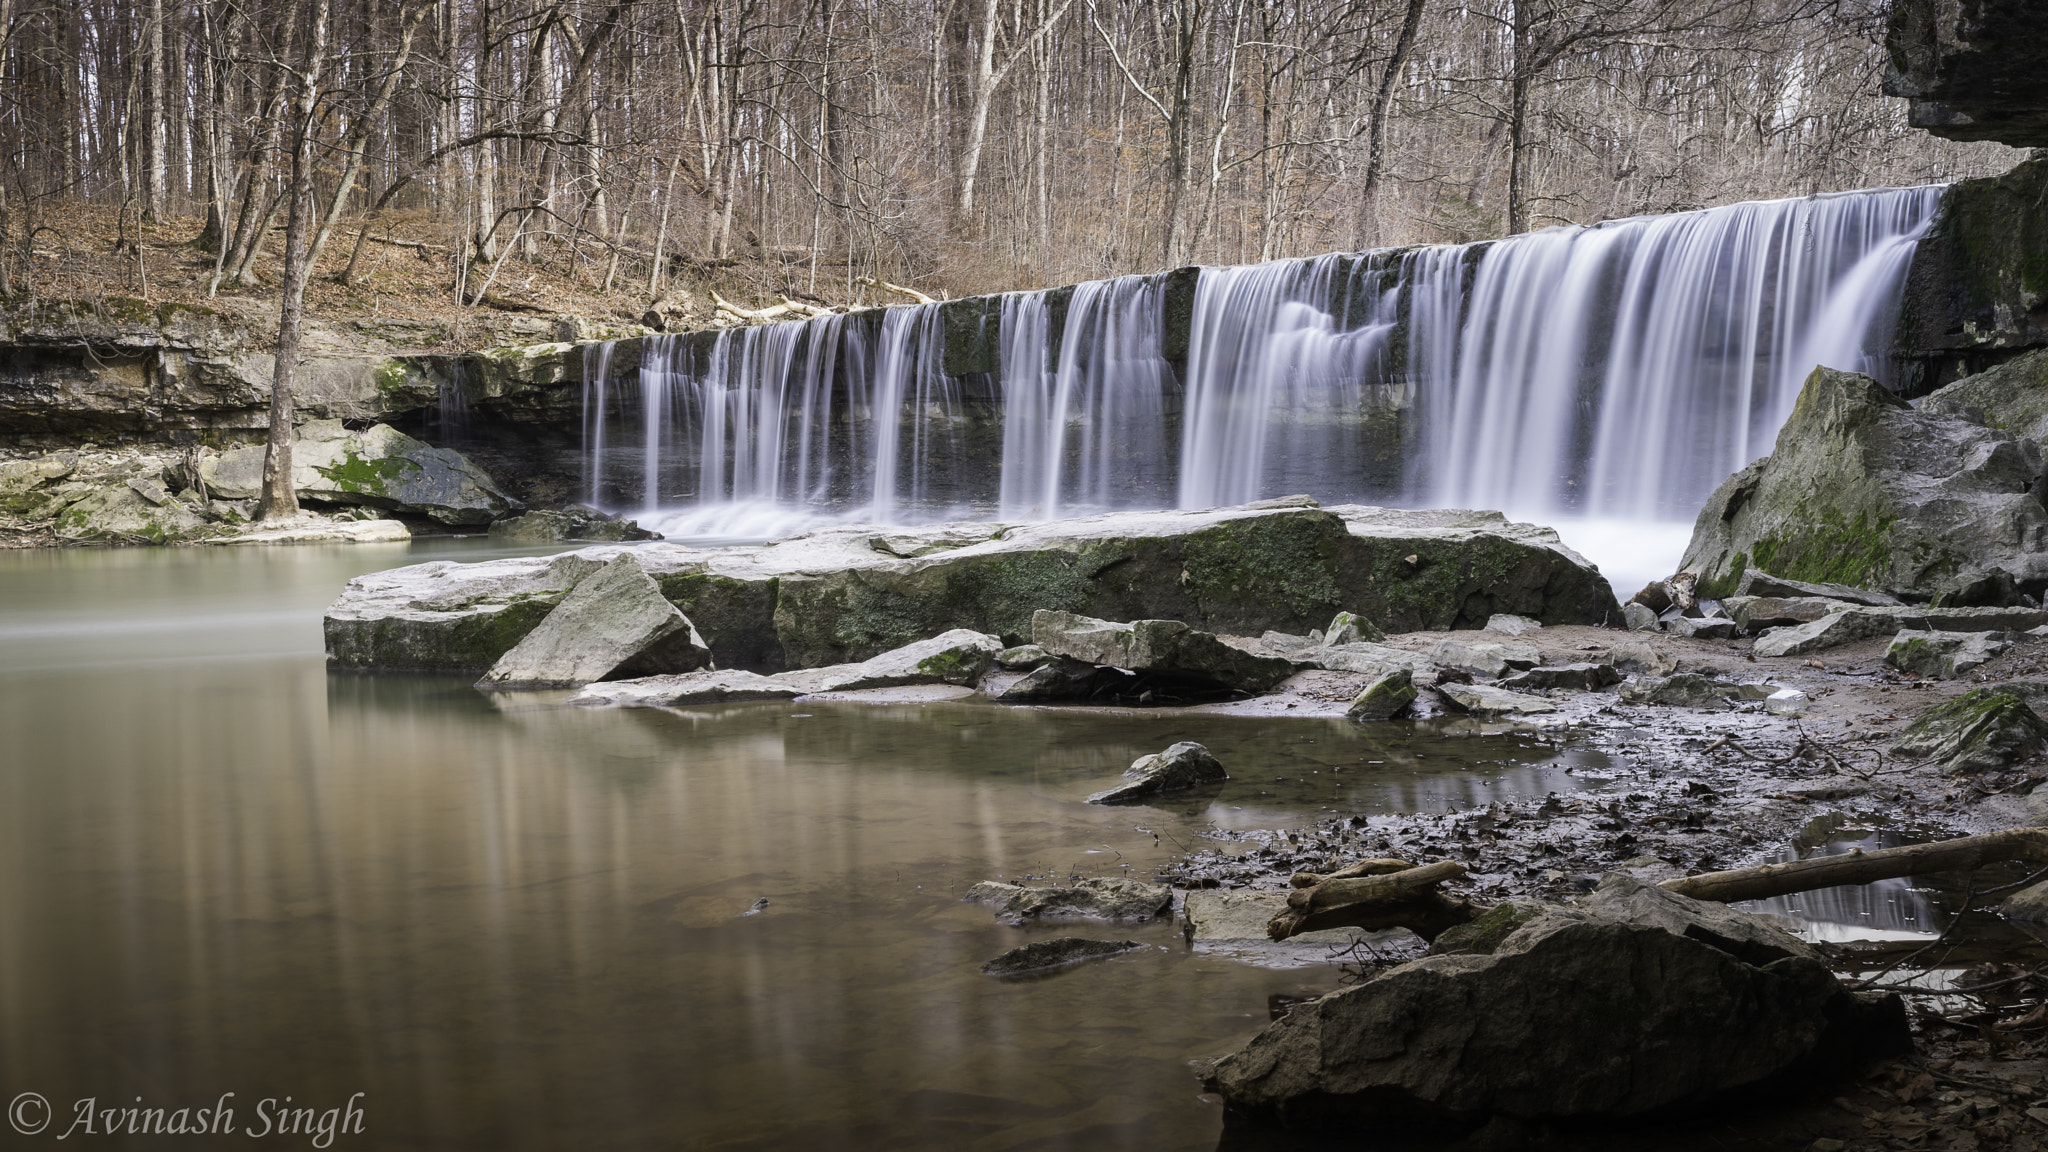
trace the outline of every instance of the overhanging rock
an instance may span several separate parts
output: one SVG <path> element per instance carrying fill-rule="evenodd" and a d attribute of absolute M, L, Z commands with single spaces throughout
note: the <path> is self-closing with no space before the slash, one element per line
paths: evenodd
<path fill-rule="evenodd" d="M 1496 512 L 1406 511 L 1344 505 L 1115 514 L 1026 525 L 960 524 L 888 531 L 854 527 L 828 529 L 757 547 L 706 549 L 651 543 L 632 550 L 664 595 L 695 623 L 720 667 L 768 672 L 856 662 L 960 627 L 997 635 L 1011 645 L 1029 640 L 1032 614 L 1043 608 L 1114 620 L 1173 619 L 1215 634 L 1258 636 L 1268 629 L 1303 634 L 1343 610 L 1355 611 L 1394 631 L 1482 627 L 1494 612 L 1511 612 L 1550 624 L 1599 623 L 1619 612 L 1605 579 L 1547 528 L 1511 523 Z M 330 608 L 324 623 L 330 662 L 338 667 L 482 671 L 517 642 L 575 582 L 622 549 L 594 547 L 552 557 L 418 565 L 358 577 Z"/>

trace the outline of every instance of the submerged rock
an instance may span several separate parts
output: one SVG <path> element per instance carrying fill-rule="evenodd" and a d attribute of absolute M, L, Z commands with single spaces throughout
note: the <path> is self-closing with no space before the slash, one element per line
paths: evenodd
<path fill-rule="evenodd" d="M 665 707 L 691 704 L 724 703 L 793 698 L 804 693 L 798 687 L 774 678 L 740 670 L 706 670 L 681 674 L 654 676 L 590 684 L 569 699 L 569 703 L 579 705 L 609 705 L 627 707 Z"/>
<path fill-rule="evenodd" d="M 1495 1116 L 1525 1121 L 1632 1117 L 1746 1090 L 1822 1080 L 1908 1046 L 1904 1014 L 1897 997 L 1852 993 L 1801 942 L 1739 913 L 1613 877 L 1579 907 L 1549 907 L 1533 917 L 1513 914 L 1497 942 L 1478 932 L 1462 954 L 1433 956 L 1390 969 L 1295 1009 L 1211 1069 L 1210 1087 L 1240 1112 L 1306 1129 L 1466 1131 Z"/>
<path fill-rule="evenodd" d="M 1106 804 L 1132 801 L 1165 792 L 1183 790 L 1203 784 L 1219 782 L 1229 779 L 1226 770 L 1204 746 L 1193 742 L 1178 742 L 1160 753 L 1138 758 L 1126 771 L 1127 783 L 1089 796 L 1088 802 Z"/>
<path fill-rule="evenodd" d="M 2048 923 L 2048 880 L 2023 889 L 2007 898 L 2000 910 L 2007 918 L 2035 923 Z"/>
<path fill-rule="evenodd" d="M 1870 378 L 1820 366 L 1809 376 L 1771 455 L 1743 468 L 1716 490 L 1700 513 L 1682 567 L 1701 574 L 1703 592 L 1825 596 L 1852 600 L 1865 587 L 1930 594 L 1959 569 L 2003 568 L 2028 585 L 2048 584 L 2048 511 L 2033 490 L 2045 471 L 2037 443 L 1937 412 L 1914 409 Z M 1812 584 L 1734 587 L 1749 568 Z M 1820 590 L 1822 582 L 1847 587 Z"/>
<path fill-rule="evenodd" d="M 1048 609 L 1113 620 L 1171 619 L 1212 634 L 1254 636 L 1268 630 L 1304 635 L 1345 609 L 1399 631 L 1477 627 L 1497 611 L 1553 623 L 1598 623 L 1617 610 L 1605 580 L 1547 529 L 1510 523 L 1496 513 L 1394 510 L 1352 506 L 1219 509 L 1195 512 L 1121 513 L 1019 526 L 961 525 L 902 530 L 883 551 L 873 528 L 830 528 L 762 546 L 701 549 L 658 543 L 638 547 L 641 564 L 704 635 L 721 665 L 765 672 L 855 662 L 955 628 L 971 628 L 1019 645 L 1029 639 L 1033 611 Z M 327 615 L 329 654 L 336 667 L 483 669 L 519 638 L 511 633 L 491 652 L 484 637 L 504 635 L 480 618 L 498 615 L 519 595 L 558 596 L 557 556 L 394 569 L 353 583 Z M 917 541 L 952 545 L 920 556 L 902 557 Z M 570 555 L 607 556 L 612 545 Z"/>
<path fill-rule="evenodd" d="M 536 687 L 573 687 L 607 679 L 629 679 L 641 675 L 692 671 L 710 664 L 711 655 L 689 620 L 666 599 L 632 554 L 620 555 L 582 581 L 486 673 L 477 686 L 487 688 Z"/>
<path fill-rule="evenodd" d="M 1407 668 L 1396 668 L 1379 675 L 1354 698 L 1347 711 L 1349 718 L 1364 721 L 1381 721 L 1391 719 L 1403 712 L 1414 702 L 1418 694 L 1412 683 L 1412 674 Z"/>
<path fill-rule="evenodd" d="M 1975 690 L 1924 711 L 1893 746 L 1894 754 L 1938 762 L 1941 771 L 1948 774 L 1977 773 L 1998 770 L 2048 748 L 2048 727 L 2034 707 L 2048 701 L 2048 692 L 2040 685 L 2019 681 Z"/>
<path fill-rule="evenodd" d="M 1207 682 L 1252 692 L 1266 690 L 1294 673 L 1295 665 L 1287 659 L 1261 655 L 1239 648 L 1176 620 L 1141 620 L 1119 623 L 1063 612 L 1041 610 L 1032 615 L 1032 641 L 1049 653 L 1096 665 Z"/>
<path fill-rule="evenodd" d="M 634 521 L 580 506 L 573 506 L 562 510 L 535 510 L 493 522 L 488 530 L 491 538 L 522 542 L 605 541 L 642 541 L 663 539 L 660 534 L 642 528 Z"/>
<path fill-rule="evenodd" d="M 985 974 L 995 976 L 1012 976 L 1044 972 L 1135 950 L 1144 946 L 1136 941 L 1108 941 L 1069 937 L 1034 942 L 1006 952 L 982 965 L 980 970 Z"/>
<path fill-rule="evenodd" d="M 972 887 L 965 899 L 992 906 L 998 918 L 1021 919 L 1091 918 L 1117 920 L 1149 920 L 1171 907 L 1172 890 L 1163 885 L 1121 878 L 1087 878 L 1070 887 L 1028 887 L 987 880 Z"/>
<path fill-rule="evenodd" d="M 500 489 L 490 477 L 457 452 L 431 446 L 380 423 L 360 433 L 347 430 L 339 420 L 313 420 L 302 427 L 293 443 L 292 481 L 300 498 L 321 503 L 355 505 L 417 513 L 448 525 L 485 525 L 525 507 Z M 210 494 L 229 500 L 253 499 L 260 495 L 265 447 L 252 445 L 202 459 L 200 472 Z"/>
<path fill-rule="evenodd" d="M 1943 632 L 1906 629 L 1897 633 L 1887 650 L 1884 660 L 1893 667 L 1930 679 L 1953 679 L 1972 671 L 2013 647 L 2023 634 L 2011 632 Z"/>

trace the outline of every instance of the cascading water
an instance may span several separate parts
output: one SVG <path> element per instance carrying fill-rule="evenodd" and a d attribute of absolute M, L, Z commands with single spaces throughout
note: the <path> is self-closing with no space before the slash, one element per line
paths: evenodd
<path fill-rule="evenodd" d="M 1392 250 L 1199 271 L 1183 354 L 1169 354 L 1168 276 L 1128 277 L 1002 297 L 994 374 L 947 376 L 944 305 L 906 306 L 791 323 L 644 340 L 638 377 L 608 381 L 607 351 L 588 354 L 583 430 L 592 501 L 631 508 L 671 535 L 768 535 L 832 517 L 904 522 L 950 518 L 1030 519 L 1112 508 L 1207 507 L 1302 491 L 1332 502 L 1497 508 L 1526 519 L 1628 521 L 1631 548 L 1661 529 L 1674 552 L 1702 498 L 1727 474 L 1764 452 L 1815 363 L 1883 376 L 1904 271 L 1943 191 L 1933 187 L 1844 193 L 1557 229 L 1483 244 Z"/>

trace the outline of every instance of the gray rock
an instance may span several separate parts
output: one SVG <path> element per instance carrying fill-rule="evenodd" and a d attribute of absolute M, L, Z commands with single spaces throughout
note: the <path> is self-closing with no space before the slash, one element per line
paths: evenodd
<path fill-rule="evenodd" d="M 2033 490 L 2045 471 L 2042 453 L 2036 442 L 1924 409 L 1916 410 L 1869 378 L 1822 367 L 1811 373 L 1771 455 L 1742 469 L 1716 490 L 1700 513 L 1682 565 L 1702 574 L 1702 585 L 1711 595 L 1744 578 L 1744 566 L 1770 570 L 1806 586 L 1736 584 L 1738 594 L 1819 595 L 1837 599 L 1870 599 L 1869 588 L 1932 594 L 1955 570 L 2000 567 L 2032 587 L 2048 582 L 2048 511 Z"/>
<path fill-rule="evenodd" d="M 1489 618 L 1484 630 L 1518 636 L 1542 628 L 1542 623 L 1526 617 L 1502 613 L 1496 613 Z"/>
<path fill-rule="evenodd" d="M 2008 650 L 2026 634 L 2010 632 L 1943 632 L 1906 629 L 1897 633 L 1887 650 L 1885 660 L 1894 667 L 1926 678 L 1949 680 L 1967 674 Z"/>
<path fill-rule="evenodd" d="M 1296 635 L 1274 631 L 1266 631 L 1259 638 L 1259 644 L 1270 654 L 1292 657 L 1306 654 L 1319 646 L 1318 640 L 1308 635 Z"/>
<path fill-rule="evenodd" d="M 1396 668 L 1417 674 L 1432 667 L 1428 659 L 1411 652 L 1381 644 L 1358 642 L 1324 647 L 1313 654 L 1313 663 L 1325 669 L 1378 676 Z"/>
<path fill-rule="evenodd" d="M 1000 638 L 968 629 L 958 629 L 902 647 L 859 663 L 779 673 L 774 678 L 808 693 L 857 690 L 923 684 L 947 684 L 970 686 L 976 684 L 1003 647 Z"/>
<path fill-rule="evenodd" d="M 987 880 L 972 887 L 965 898 L 991 906 L 998 917 L 1015 920 L 1085 918 L 1119 920 L 1148 920 L 1166 911 L 1172 904 L 1172 892 L 1167 886 L 1120 878 L 1087 878 L 1070 887 L 1026 887 Z"/>
<path fill-rule="evenodd" d="M 1142 620 L 1119 623 L 1063 612 L 1040 610 L 1032 616 L 1032 641 L 1051 654 L 1103 666 L 1212 683 L 1252 692 L 1265 691 L 1294 673 L 1296 667 L 1287 659 L 1251 653 L 1176 620 Z"/>
<path fill-rule="evenodd" d="M 1647 641 L 1625 641 L 1614 644 L 1608 657 L 1613 666 L 1622 673 L 1645 673 L 1659 676 L 1666 675 L 1676 670 L 1678 662 L 1663 646 Z"/>
<path fill-rule="evenodd" d="M 1811 623 L 1776 629 L 1758 639 L 1752 650 L 1759 657 L 1799 656 L 1909 629 L 1965 633 L 1983 631 L 2022 631 L 2048 624 L 2048 611 L 2022 607 L 1971 607 L 1947 608 L 1887 607 L 1852 607 L 1833 613 Z"/>
<path fill-rule="evenodd" d="M 1937 585 L 1929 603 L 1935 607 L 2006 607 L 2027 605 L 2025 597 L 2012 575 L 2001 568 L 1993 567 L 1987 570 L 1966 571 L 1943 580 Z"/>
<path fill-rule="evenodd" d="M 1137 685 L 1138 679 L 1133 673 L 1120 669 L 1095 665 L 1062 657 L 1054 657 L 994 696 L 995 702 L 1015 704 L 1077 702 L 1123 694 Z"/>
<path fill-rule="evenodd" d="M 1725 707 L 1729 696 L 1735 691 L 1734 686 L 1723 684 L 1694 673 L 1680 673 L 1665 677 L 1638 675 L 1631 676 L 1621 684 L 1620 698 L 1629 703 L 1711 709 Z"/>
<path fill-rule="evenodd" d="M 486 524 L 524 508 L 522 504 L 502 491 L 490 477 L 453 450 L 433 447 L 380 423 L 360 433 L 347 430 L 338 420 L 313 420 L 302 427 L 293 443 L 292 481 L 300 498 L 323 503 L 357 505 L 417 513 L 449 525 Z M 229 500 L 252 499 L 260 494 L 265 448 L 253 445 L 202 459 L 200 470 L 209 492 Z"/>
<path fill-rule="evenodd" d="M 1028 671 L 1040 667 L 1053 659 L 1052 655 L 1036 644 L 1026 644 L 1005 649 L 997 654 L 995 661 L 998 666 L 1006 669 Z"/>
<path fill-rule="evenodd" d="M 620 555 L 582 581 L 530 632 L 493 665 L 477 685 L 484 688 L 579 686 L 597 681 L 696 670 L 710 664 L 711 655 L 687 617 L 662 596 L 659 589 L 631 554 Z"/>
<path fill-rule="evenodd" d="M 1722 601 L 1726 614 L 1744 630 L 1755 632 L 1770 628 L 1810 623 L 1849 606 L 1847 602 L 1816 597 L 1734 596 Z"/>
<path fill-rule="evenodd" d="M 2034 705 L 2044 702 L 2040 686 L 2014 682 L 1974 690 L 1924 711 L 1893 746 L 1894 754 L 1937 762 L 1944 774 L 1992 772 L 2035 754 L 2048 745 L 2048 724 L 2037 714 Z"/>
<path fill-rule="evenodd" d="M 488 533 L 494 539 L 521 542 L 610 541 L 615 542 L 657 540 L 662 538 L 660 534 L 643 529 L 636 522 L 578 506 L 557 511 L 535 510 L 493 522 Z"/>
<path fill-rule="evenodd" d="M 739 670 L 705 670 L 675 675 L 655 676 L 590 684 L 569 699 L 569 703 L 577 705 L 636 707 L 666 707 L 690 704 L 724 703 L 793 698 L 804 693 L 799 688 L 767 676 Z"/>
<path fill-rule="evenodd" d="M 1380 721 L 1392 719 L 1407 709 L 1417 697 L 1417 692 L 1412 683 L 1412 673 L 1404 668 L 1395 668 L 1376 677 L 1355 697 L 1347 711 L 1349 718 L 1364 721 Z"/>
<path fill-rule="evenodd" d="M 1209 1084 L 1235 1109 L 1293 1127 L 1382 1132 L 1407 1128 L 1468 1130 L 1488 1116 L 1524 1120 L 1634 1117 L 1759 1088 L 1811 1083 L 1909 1045 L 1903 1010 L 1897 998 L 1851 993 L 1796 941 L 1761 926 L 1738 926 L 1743 914 L 1623 882 L 1574 909 L 1554 908 L 1513 928 L 1490 952 L 1433 956 L 1396 967 L 1295 1009 L 1213 1066 Z"/>
<path fill-rule="evenodd" d="M 1495 678 L 1506 674 L 1509 669 L 1526 669 L 1541 663 L 1541 652 L 1527 645 L 1445 640 L 1437 644 L 1430 657 L 1433 663 L 1474 675 Z"/>
<path fill-rule="evenodd" d="M 2036 923 L 2048 923 L 2048 880 L 2023 889 L 2006 899 L 2001 909 L 2006 918 Z"/>
<path fill-rule="evenodd" d="M 1554 624 L 1599 622 L 1618 609 L 1603 577 L 1546 529 L 1511 524 L 1496 513 L 1412 511 L 1355 506 L 1122 513 L 1005 527 L 997 534 L 986 524 L 904 529 L 885 552 L 873 527 L 830 527 L 762 546 L 698 548 L 656 543 L 638 548 L 643 565 L 706 638 L 721 666 L 768 672 L 853 662 L 962 626 L 1026 643 L 1034 610 L 1056 609 L 1104 619 L 1170 619 L 1219 635 L 1256 636 L 1267 629 L 1303 635 L 1345 608 L 1397 631 L 1478 626 L 1493 612 L 1510 612 Z M 504 608 L 508 587 L 552 585 L 546 557 L 390 570 L 352 585 L 327 615 L 328 654 L 336 668 L 482 669 L 518 639 L 482 621 Z M 895 552 L 917 541 L 952 545 L 971 526 L 981 539 L 906 559 Z M 429 614 L 411 605 L 427 599 L 460 607 Z M 607 555 L 612 545 L 583 550 Z"/>
<path fill-rule="evenodd" d="M 1804 692 L 1789 688 L 1781 688 L 1765 697 L 1765 708 L 1767 712 L 1776 715 L 1796 716 L 1804 713 L 1810 706 L 1810 699 Z"/>
<path fill-rule="evenodd" d="M 1997 141 L 2020 147 L 2048 147 L 2048 80 L 2042 76 L 2042 62 L 2048 59 L 2048 31 L 2041 27 L 2036 9 L 1974 0 L 1900 0 L 1891 9 L 1885 42 L 1890 63 L 1880 89 L 1887 96 L 1908 98 L 1908 123 L 1941 138 L 1962 141 Z M 2020 237 L 1998 232 L 2004 247 L 2019 247 Z"/>
<path fill-rule="evenodd" d="M 1124 953 L 1143 947 L 1138 941 L 1109 941 L 1070 937 L 1037 941 L 1006 952 L 982 965 L 980 969 L 984 974 L 1003 977 L 1046 972 Z"/>
<path fill-rule="evenodd" d="M 1795 580 L 1778 577 L 1756 568 L 1746 568 L 1736 586 L 1736 595 L 1777 598 L 1783 600 L 1802 600 L 1819 599 L 1841 603 L 1878 607 L 1900 606 L 1904 603 L 1897 597 L 1884 591 L 1835 583 Z"/>
<path fill-rule="evenodd" d="M 1554 690 L 1594 691 L 1620 683 L 1623 677 L 1613 665 L 1602 663 L 1575 663 L 1566 665 L 1533 668 L 1504 678 L 1498 684 L 1503 688 L 1519 691 Z"/>
<path fill-rule="evenodd" d="M 1626 628 L 1631 631 L 1657 631 L 1660 627 L 1659 613 L 1641 603 L 1632 600 L 1623 607 L 1623 621 Z"/>
<path fill-rule="evenodd" d="M 1126 782 L 1114 788 L 1091 795 L 1087 802 L 1104 804 L 1130 802 L 1165 792 L 1183 790 L 1204 784 L 1220 782 L 1229 778 L 1224 768 L 1204 746 L 1193 742 L 1178 742 L 1160 753 L 1141 757 L 1133 762 L 1125 772 Z"/>
<path fill-rule="evenodd" d="M 1522 715 L 1556 712 L 1556 706 L 1543 698 L 1495 687 L 1480 685 L 1446 683 L 1437 685 L 1437 691 L 1450 704 L 1460 710 L 1477 715 Z"/>
<path fill-rule="evenodd" d="M 1667 622 L 1664 629 L 1671 634 L 1694 639 L 1709 640 L 1734 639 L 1738 629 L 1734 621 L 1724 618 L 1702 618 L 1683 617 Z"/>
<path fill-rule="evenodd" d="M 1356 643 L 1381 643 L 1386 637 L 1382 630 L 1365 617 L 1348 611 L 1337 613 L 1325 630 L 1321 645 L 1325 647 Z"/>
<path fill-rule="evenodd" d="M 51 529 L 59 539 L 75 543 L 142 544 L 166 544 L 204 539 L 228 534 L 228 530 L 210 523 L 195 510 L 170 499 L 153 503 L 125 482 L 90 491 L 57 512 Z"/>

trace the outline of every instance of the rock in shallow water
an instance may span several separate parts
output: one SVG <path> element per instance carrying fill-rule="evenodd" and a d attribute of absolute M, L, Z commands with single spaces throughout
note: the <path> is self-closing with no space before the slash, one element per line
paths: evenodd
<path fill-rule="evenodd" d="M 987 880 L 972 887 L 964 899 L 992 906 L 998 918 L 1019 919 L 1050 919 L 1083 918 L 1122 920 L 1149 920 L 1171 907 L 1172 891 L 1164 885 L 1120 878 L 1087 878 L 1070 887 L 1028 887 Z"/>
<path fill-rule="evenodd" d="M 1090 796 L 1087 802 L 1105 804 L 1129 802 L 1165 792 L 1183 790 L 1203 784 L 1225 781 L 1229 778 L 1221 763 L 1202 745 L 1192 742 L 1178 742 L 1160 753 L 1139 758 L 1125 771 L 1126 783 Z"/>
<path fill-rule="evenodd" d="M 1381 721 L 1391 719 L 1407 709 L 1419 695 L 1412 683 L 1412 674 L 1406 668 L 1397 668 L 1382 674 L 1372 681 L 1353 700 L 1347 711 L 1349 718 L 1365 721 Z"/>
<path fill-rule="evenodd" d="M 568 700 L 575 705 L 612 705 L 626 707 L 662 707 L 707 703 L 731 703 L 775 699 L 789 699 L 803 694 L 802 690 L 788 683 L 755 673 L 737 670 L 707 670 L 676 675 L 666 675 L 590 684 Z"/>
<path fill-rule="evenodd" d="M 1905 1016 L 1897 998 L 1851 993 L 1797 940 L 1733 911 L 1610 876 L 1595 896 L 1575 907 L 1552 907 L 1514 928 L 1487 953 L 1435 956 L 1381 972 L 1363 983 L 1297 1007 L 1211 1069 L 1211 1086 L 1236 1110 L 1304 1129 L 1470 1129 L 1496 1114 L 1523 1120 L 1638 1116 L 1663 1108 L 1704 1103 L 1726 1093 L 1840 1074 L 1866 1058 L 1905 1049 Z"/>
<path fill-rule="evenodd" d="M 599 571 L 583 579 L 540 624 L 494 664 L 477 685 L 484 688 L 574 687 L 610 678 L 629 679 L 639 675 L 693 671 L 711 663 L 711 655 L 689 620 L 669 602 L 631 554 L 617 556 Z"/>
<path fill-rule="evenodd" d="M 999 637 L 967 629 L 958 629 L 903 647 L 859 663 L 781 673 L 775 678 L 807 692 L 843 691 L 933 683 L 971 686 L 978 682 L 990 664 L 1004 648 Z"/>
<path fill-rule="evenodd" d="M 1144 945 L 1136 941 L 1108 941 L 1069 937 L 1034 942 L 1004 953 L 981 966 L 982 973 L 995 976 L 1013 976 L 1045 972 L 1138 949 Z"/>
<path fill-rule="evenodd" d="M 1460 710 L 1476 715 L 1520 715 L 1556 712 L 1556 706 L 1543 698 L 1491 686 L 1444 683 L 1437 686 L 1437 690 L 1447 701 Z"/>
<path fill-rule="evenodd" d="M 1293 674 L 1296 665 L 1287 659 L 1248 652 L 1176 620 L 1142 620 L 1120 623 L 1064 612 L 1040 610 L 1032 618 L 1032 641 L 1048 653 L 1095 665 L 1200 681 L 1251 692 L 1264 691 Z"/>

